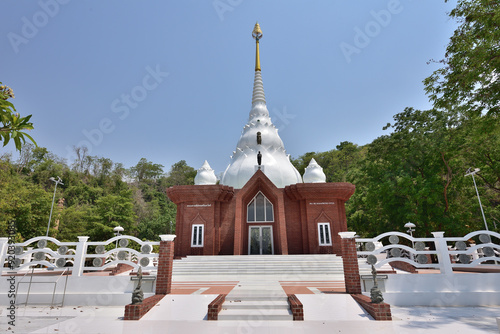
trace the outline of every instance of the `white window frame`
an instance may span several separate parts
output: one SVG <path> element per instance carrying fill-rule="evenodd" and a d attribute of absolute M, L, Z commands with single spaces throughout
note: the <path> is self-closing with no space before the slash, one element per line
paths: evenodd
<path fill-rule="evenodd" d="M 191 239 L 191 247 L 203 247 L 204 243 L 204 224 L 193 224 L 192 226 Z M 201 237 L 200 234 L 200 228 L 201 230 Z"/>
<path fill-rule="evenodd" d="M 328 222 L 320 222 L 322 223 L 318 223 L 318 238 L 319 246 L 331 246 L 332 244 L 331 232 L 330 223 Z M 321 239 L 322 234 L 324 240 L 321 240 L 322 238 Z"/>
<path fill-rule="evenodd" d="M 248 202 L 247 207 L 247 223 L 267 223 L 274 222 L 274 207 L 271 201 L 260 191 L 254 196 L 251 201 Z M 255 205 L 255 201 L 257 197 L 260 193 L 264 198 L 264 212 L 265 220 L 256 220 L 257 214 L 257 206 Z M 248 213 L 249 207 L 253 202 L 254 204 L 253 208 L 254 212 L 254 216 L 253 214 L 254 220 L 251 220 L 253 221 L 248 220 Z M 267 218 L 267 207 L 268 203 L 271 206 L 272 216 L 270 220 L 268 216 Z"/>

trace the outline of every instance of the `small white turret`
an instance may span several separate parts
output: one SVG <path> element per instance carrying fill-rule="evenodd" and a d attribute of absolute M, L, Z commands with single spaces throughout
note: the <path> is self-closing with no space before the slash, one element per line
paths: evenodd
<path fill-rule="evenodd" d="M 326 176 L 324 172 L 323 173 L 323 168 L 316 162 L 314 158 L 312 158 L 308 166 L 305 170 L 303 177 L 303 182 L 306 183 L 325 183 L 326 181 Z"/>
<path fill-rule="evenodd" d="M 205 161 L 201 168 L 198 169 L 197 174 L 194 181 L 196 186 L 197 185 L 215 185 L 217 181 L 217 177 L 215 175 L 214 171 L 210 166 L 206 159 Z"/>

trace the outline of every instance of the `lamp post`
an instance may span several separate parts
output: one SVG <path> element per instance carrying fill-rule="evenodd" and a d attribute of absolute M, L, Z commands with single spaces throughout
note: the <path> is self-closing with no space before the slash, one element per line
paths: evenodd
<path fill-rule="evenodd" d="M 404 227 L 408 229 L 407 232 L 411 235 L 409 236 L 413 237 L 412 232 L 416 231 L 415 230 L 416 225 L 413 223 L 409 222 L 405 224 Z"/>
<path fill-rule="evenodd" d="M 115 236 L 119 236 L 122 234 L 120 233 L 124 231 L 124 228 L 119 225 L 120 226 L 118 226 L 113 229 Z M 116 247 L 114 248 L 118 248 L 118 239 L 116 242 Z"/>
<path fill-rule="evenodd" d="M 57 186 L 59 184 L 65 185 L 64 184 L 59 176 L 57 176 L 57 181 L 54 177 L 50 177 L 49 180 L 55 182 L 55 188 L 54 192 L 53 197 L 50 214 L 49 217 L 48 225 L 46 233 L 46 237 L 48 237 L 50 225 L 53 208 L 55 197 Z"/>
<path fill-rule="evenodd" d="M 413 223 L 409 222 L 405 224 L 404 227 L 408 229 L 407 232 L 408 233 L 409 233 L 412 238 L 413 236 L 413 234 L 412 234 L 415 230 L 416 225 Z M 415 248 L 414 242 L 412 239 L 412 248 Z M 411 254 L 413 258 L 413 254 L 411 252 Z"/>
<path fill-rule="evenodd" d="M 485 226 L 486 231 L 488 231 L 488 227 L 484 213 L 482 206 L 482 205 L 478 191 L 474 176 L 476 173 L 480 171 L 480 169 L 478 168 L 473 169 L 475 170 L 470 170 L 473 168 L 469 168 L 464 176 L 472 176 L 473 180 L 480 207 L 481 211 Z"/>

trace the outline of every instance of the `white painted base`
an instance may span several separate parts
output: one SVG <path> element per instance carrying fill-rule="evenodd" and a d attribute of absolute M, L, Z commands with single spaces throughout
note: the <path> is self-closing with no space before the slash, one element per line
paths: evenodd
<path fill-rule="evenodd" d="M 491 306 L 500 305 L 500 287 L 498 283 L 500 280 L 500 274 L 492 273 L 471 273 L 469 274 L 453 274 L 449 275 L 441 274 L 419 274 L 397 275 L 389 275 L 385 285 L 386 291 L 383 295 L 386 302 L 395 306 Z"/>
<path fill-rule="evenodd" d="M 106 306 L 125 305 L 131 302 L 132 293 L 137 281 L 131 281 L 131 276 L 68 276 L 68 278 L 64 300 L 64 305 L 84 306 L 85 305 Z M 54 282 L 59 278 L 56 276 L 40 276 L 34 277 L 30 290 L 28 305 L 50 305 L 52 301 L 52 297 L 54 289 Z M 16 302 L 23 305 L 26 301 L 29 284 L 17 284 L 21 280 L 21 276 L 16 276 L 16 282 L 17 295 Z M 54 300 L 54 305 L 61 305 L 63 297 L 66 281 L 66 277 L 61 277 L 57 282 Z M 143 290 L 145 298 L 153 295 L 153 282 L 143 281 Z M 0 287 L 1 291 L 8 291 L 9 283 L 4 275 L 0 281 Z M 0 305 L 7 305 L 10 301 L 7 294 L 4 293 L 0 295 Z M 25 277 L 21 282 L 29 282 L 29 278 Z"/>

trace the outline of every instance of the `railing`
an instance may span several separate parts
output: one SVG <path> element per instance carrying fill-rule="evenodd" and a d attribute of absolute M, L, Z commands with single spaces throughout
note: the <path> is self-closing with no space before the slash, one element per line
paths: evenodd
<path fill-rule="evenodd" d="M 431 268 L 438 269 L 443 273 L 452 273 L 454 268 L 475 267 L 486 264 L 497 264 L 500 260 L 498 256 L 500 252 L 500 234 L 489 231 L 476 231 L 461 237 L 444 237 L 444 232 L 432 232 L 434 238 L 415 238 L 407 234 L 399 232 L 388 232 L 373 238 L 357 238 L 358 256 L 366 257 L 369 264 L 373 264 L 375 268 L 379 268 L 388 263 L 396 261 L 405 262 L 417 268 Z"/>
<path fill-rule="evenodd" d="M 59 268 L 63 269 L 68 266 L 73 266 L 75 259 L 75 248 L 79 243 L 71 242 L 61 242 L 54 238 L 48 237 L 35 237 L 24 242 L 11 245 L 10 246 L 14 248 L 13 271 L 24 271 L 36 266 L 50 268 L 50 269 Z M 0 263 L 5 264 L 8 260 L 10 254 L 7 251 L 7 247 L 0 247 L 0 249 L 5 249 L 0 256 Z M 49 244 L 53 248 L 48 248 Z M 5 269 L 3 264 L 1 269 Z M 4 240 L 0 240 L 1 244 Z"/>
<path fill-rule="evenodd" d="M 105 270 L 106 268 L 115 266 L 120 263 L 127 264 L 137 269 L 141 266 L 143 270 L 156 270 L 158 259 L 158 253 L 152 253 L 153 249 L 153 246 L 161 244 L 158 242 L 142 241 L 134 236 L 118 236 L 110 239 L 105 242 L 86 242 L 87 248 L 95 245 L 94 254 L 86 253 L 86 259 L 92 259 L 92 266 L 84 266 L 82 270 L 91 271 L 96 271 Z M 130 241 L 133 241 L 140 246 L 140 251 L 127 247 Z M 120 247 L 109 249 L 109 248 L 115 244 Z"/>
<path fill-rule="evenodd" d="M 114 267 L 121 263 L 129 265 L 136 269 L 140 267 L 144 270 L 155 271 L 158 259 L 158 254 L 153 252 L 153 247 L 159 245 L 159 242 L 144 241 L 132 236 L 122 235 L 100 242 L 88 242 L 88 237 L 78 237 L 79 242 L 61 242 L 54 238 L 48 237 L 35 237 L 24 242 L 7 246 L 7 238 L 0 238 L 0 273 L 8 268 L 5 263 L 13 263 L 11 271 L 25 271 L 35 267 L 45 268 L 50 270 L 71 268 L 73 276 L 81 276 L 84 271 L 101 271 L 110 267 Z M 14 254 L 9 254 L 7 248 L 14 249 Z"/>

